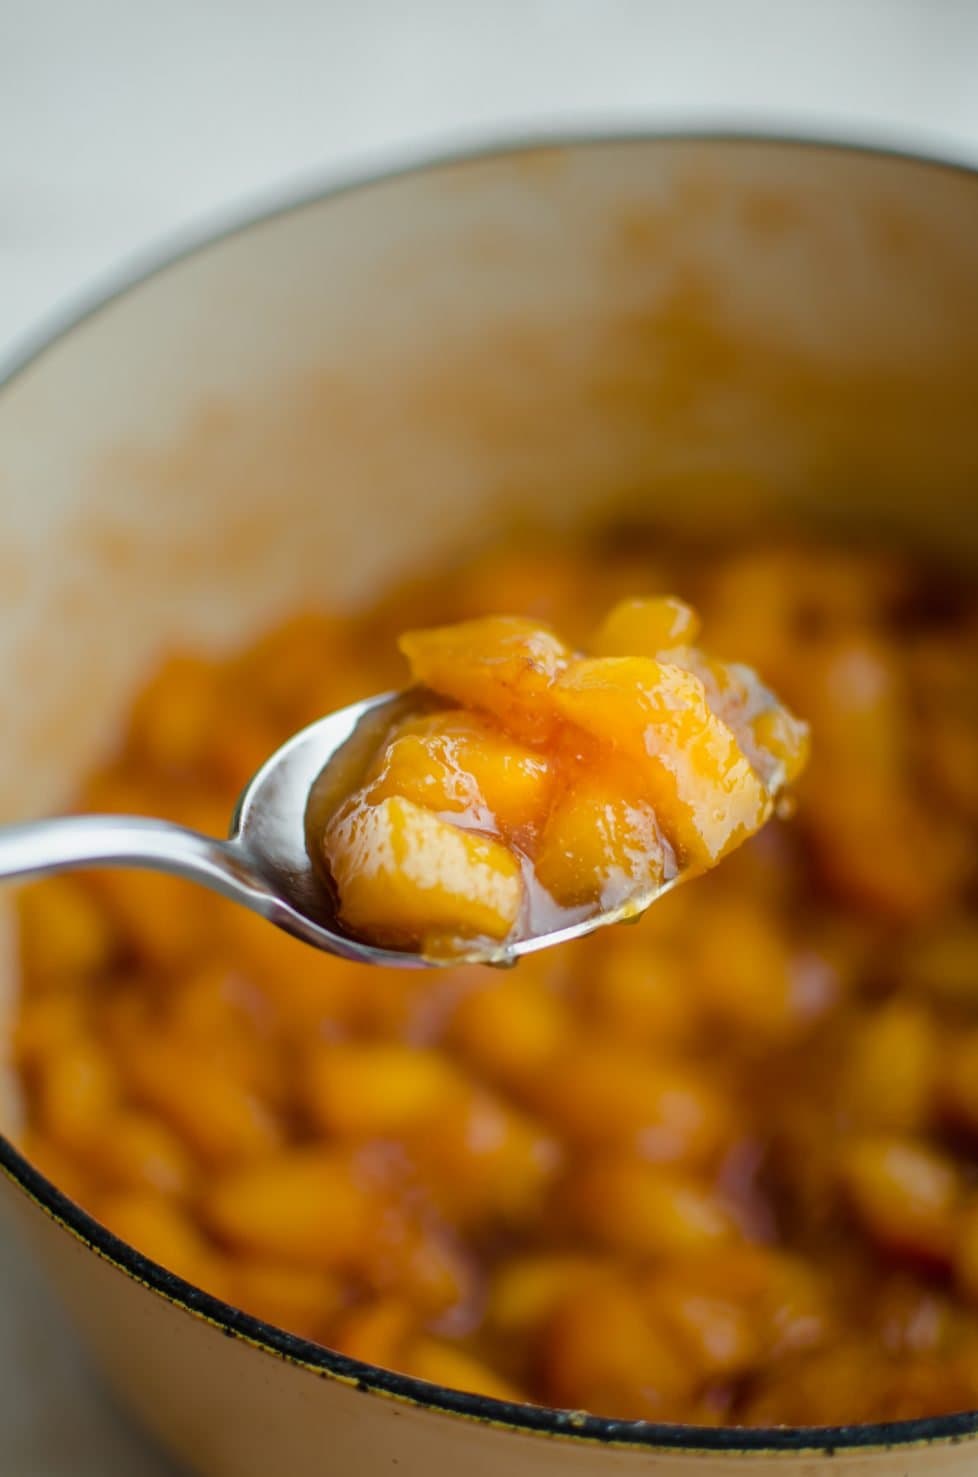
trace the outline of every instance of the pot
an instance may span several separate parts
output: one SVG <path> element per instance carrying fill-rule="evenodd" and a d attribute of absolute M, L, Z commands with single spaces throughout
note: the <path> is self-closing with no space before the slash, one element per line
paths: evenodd
<path fill-rule="evenodd" d="M 161 650 L 189 639 L 217 650 L 238 644 L 292 607 L 319 601 L 350 608 L 391 580 L 519 518 L 551 529 L 615 516 L 709 526 L 722 533 L 787 517 L 931 543 L 961 561 L 978 560 L 978 176 L 960 168 L 865 150 L 755 139 L 679 137 L 568 142 L 437 163 L 290 204 L 175 257 L 79 317 L 14 367 L 0 394 L 0 681 L 5 692 L 0 812 L 4 822 L 58 807 L 111 739 L 135 685 Z M 465 1395 L 368 1367 L 259 1323 L 167 1273 L 96 1224 L 0 1139 L 0 1192 L 119 1395 L 167 1446 L 210 1477 L 341 1472 L 530 1477 L 647 1472 L 715 1477 L 725 1474 L 966 1474 L 978 1463 L 978 1414 L 844 1429 L 710 1430 L 619 1422 Z M 4 1125 L 16 1136 L 17 1094 L 9 1079 L 0 1098 Z M 13 980 L 0 978 L 0 1002 L 9 1011 Z"/>

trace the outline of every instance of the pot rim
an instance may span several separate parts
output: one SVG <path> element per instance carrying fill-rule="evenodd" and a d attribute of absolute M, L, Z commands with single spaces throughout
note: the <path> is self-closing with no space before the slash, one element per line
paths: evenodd
<path fill-rule="evenodd" d="M 368 1393 L 517 1432 L 603 1445 L 729 1455 L 862 1452 L 940 1443 L 953 1444 L 978 1433 L 978 1410 L 918 1419 L 833 1426 L 707 1427 L 601 1417 L 582 1412 L 508 1402 L 455 1390 L 362 1362 L 281 1330 L 221 1301 L 163 1268 L 111 1233 L 34 1168 L 6 1137 L 0 1134 L 0 1171 L 43 1212 L 96 1255 L 186 1312 L 284 1361 Z M 978 162 L 944 157 L 897 144 L 839 139 L 824 135 L 700 124 L 569 129 L 537 134 L 504 134 L 448 151 L 421 148 L 387 166 L 298 182 L 265 198 L 234 207 L 125 261 L 22 337 L 0 361 L 0 395 L 75 330 L 134 289 L 202 251 L 269 222 L 357 191 L 441 168 L 529 154 L 628 145 L 704 143 L 783 146 L 900 161 L 968 176 L 978 187 Z"/>

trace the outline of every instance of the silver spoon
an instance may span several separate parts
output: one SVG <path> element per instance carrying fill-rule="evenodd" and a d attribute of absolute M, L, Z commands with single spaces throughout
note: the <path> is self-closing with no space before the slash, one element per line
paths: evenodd
<path fill-rule="evenodd" d="M 338 710 L 294 735 L 261 766 L 241 795 L 231 820 L 229 839 L 220 840 L 163 820 L 123 815 L 72 815 L 0 827 L 0 880 L 16 880 L 90 867 L 133 867 L 170 873 L 203 885 L 248 908 L 286 932 L 331 954 L 369 964 L 410 968 L 452 965 L 461 958 L 429 958 L 417 953 L 380 947 L 353 939 L 338 929 L 333 898 L 322 873 L 314 866 L 307 841 L 307 812 L 317 779 L 364 719 L 397 701 L 395 695 L 383 694 Z M 465 953 L 462 960 L 507 964 L 528 953 L 582 936 L 604 924 L 642 910 L 634 903 L 627 909 L 581 919 L 540 935 Z"/>

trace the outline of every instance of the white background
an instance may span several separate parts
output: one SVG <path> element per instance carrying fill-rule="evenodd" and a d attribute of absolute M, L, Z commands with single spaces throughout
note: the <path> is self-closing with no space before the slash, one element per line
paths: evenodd
<path fill-rule="evenodd" d="M 289 189 L 490 137 L 588 127 L 704 124 L 767 128 L 903 145 L 978 162 L 978 0 L 451 0 L 8 0 L 0 0 L 0 366 L 41 328 L 131 262 Z M 25 1260 L 0 1226 L 0 1471 L 7 1477 L 168 1477 L 174 1469 L 146 1448 L 99 1391 Z"/>

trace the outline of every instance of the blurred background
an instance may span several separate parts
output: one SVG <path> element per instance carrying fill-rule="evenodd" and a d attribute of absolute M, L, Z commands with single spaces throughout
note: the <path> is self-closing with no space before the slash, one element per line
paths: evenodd
<path fill-rule="evenodd" d="M 214 0 L 85 0 L 0 0 L 0 354 L 95 283 L 110 281 L 117 265 L 291 190 L 495 136 L 579 128 L 721 124 L 853 137 L 978 158 L 978 4 L 973 0 L 612 0 Z"/>
<path fill-rule="evenodd" d="M 574 0 L 222 0 L 0 0 L 0 367 L 117 276 L 254 209 L 328 182 L 482 141 L 573 130 L 710 127 L 777 131 L 907 147 L 978 164 L 978 0 Z M 0 1472 L 16 1477 L 170 1477 L 174 1470 L 123 1423 L 80 1362 L 71 1335 L 0 1227 Z"/>

